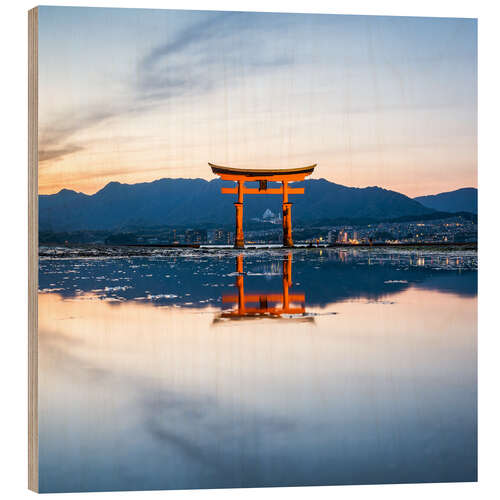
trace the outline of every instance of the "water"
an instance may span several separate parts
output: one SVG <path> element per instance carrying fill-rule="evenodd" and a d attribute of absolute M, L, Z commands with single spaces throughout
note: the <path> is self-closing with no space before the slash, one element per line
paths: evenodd
<path fill-rule="evenodd" d="M 39 376 L 40 488 L 41 492 L 418 482 L 477 480 L 477 261 L 475 252 L 425 252 L 385 250 L 307 250 L 281 251 L 149 250 L 134 258 L 119 254 L 82 257 L 84 250 L 42 249 L 41 255 L 59 255 L 40 258 L 39 293 Z"/>

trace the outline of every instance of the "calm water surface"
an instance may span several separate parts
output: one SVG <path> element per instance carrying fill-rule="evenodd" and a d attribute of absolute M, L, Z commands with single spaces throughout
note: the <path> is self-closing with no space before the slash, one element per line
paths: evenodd
<path fill-rule="evenodd" d="M 406 482 L 475 481 L 477 476 L 477 397 L 476 382 L 477 263 L 475 253 L 318 250 L 225 252 L 164 250 L 142 257 L 107 257 L 81 258 L 62 252 L 62 258 L 40 258 L 39 324 L 40 490 L 45 492 Z"/>

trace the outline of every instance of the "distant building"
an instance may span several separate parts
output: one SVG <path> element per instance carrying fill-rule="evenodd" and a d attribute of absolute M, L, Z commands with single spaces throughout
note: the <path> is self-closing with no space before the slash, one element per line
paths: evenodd
<path fill-rule="evenodd" d="M 269 208 L 267 209 L 266 209 L 262 217 L 263 220 L 270 220 L 275 218 L 276 216 Z"/>
<path fill-rule="evenodd" d="M 346 230 L 342 230 L 338 232 L 337 242 L 342 243 L 347 243 L 348 241 L 348 233 Z"/>
<path fill-rule="evenodd" d="M 282 222 L 281 214 L 279 211 L 276 215 L 271 209 L 267 208 L 261 217 L 256 217 L 252 218 L 253 221 L 260 222 L 265 222 L 273 224 L 281 224 Z"/>
<path fill-rule="evenodd" d="M 188 244 L 202 244 L 207 242 L 207 231 L 203 229 L 201 230 L 196 230 L 188 229 L 185 233 L 185 243 Z"/>
<path fill-rule="evenodd" d="M 214 229 L 212 236 L 211 243 L 220 244 L 232 244 L 232 232 L 221 229 L 216 229 L 215 231 Z"/>

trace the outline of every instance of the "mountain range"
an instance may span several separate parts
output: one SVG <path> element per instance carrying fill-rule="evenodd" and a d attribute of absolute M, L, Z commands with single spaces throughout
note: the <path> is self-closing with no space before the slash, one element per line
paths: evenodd
<path fill-rule="evenodd" d="M 418 202 L 427 207 L 438 211 L 455 212 L 465 211 L 477 214 L 478 208 L 478 196 L 476 188 L 467 187 L 453 191 L 440 193 L 435 195 L 422 196 L 414 198 Z"/>
<path fill-rule="evenodd" d="M 92 196 L 63 188 L 57 194 L 39 196 L 39 227 L 41 231 L 121 230 L 131 227 L 172 226 L 213 227 L 233 224 L 235 195 L 221 195 L 220 188 L 234 185 L 218 179 L 207 181 L 202 179 L 164 178 L 152 182 L 132 184 L 111 182 Z M 429 216 L 439 209 L 434 206 L 452 206 L 462 211 L 471 206 L 469 200 L 475 193 L 462 194 L 455 199 L 451 193 L 443 193 L 443 201 L 438 205 L 441 195 L 412 199 L 400 193 L 378 187 L 355 188 L 343 186 L 323 179 L 311 179 L 293 185 L 305 187 L 305 195 L 291 195 L 289 200 L 293 203 L 292 214 L 294 224 L 328 223 L 342 220 L 351 221 L 378 221 L 411 216 Z M 269 208 L 276 214 L 281 208 L 281 195 L 246 195 L 244 213 L 245 222 L 260 216 Z M 453 204 L 446 205 L 447 200 L 454 200 Z M 275 187 L 272 182 L 268 187 Z"/>

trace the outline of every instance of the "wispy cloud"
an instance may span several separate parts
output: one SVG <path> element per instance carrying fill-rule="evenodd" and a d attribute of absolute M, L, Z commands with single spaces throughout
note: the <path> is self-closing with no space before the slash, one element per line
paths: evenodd
<path fill-rule="evenodd" d="M 141 99 L 166 99 L 182 95 L 204 93 L 218 86 L 229 84 L 236 76 L 235 68 L 247 67 L 254 71 L 269 70 L 293 63 L 292 57 L 284 51 L 270 54 L 261 46 L 263 31 L 268 35 L 285 24 L 276 17 L 270 16 L 264 24 L 261 15 L 227 12 L 225 13 L 210 14 L 208 18 L 189 26 L 178 34 L 174 39 L 155 47 L 144 57 L 139 65 L 138 72 L 140 76 L 138 90 Z"/>
<path fill-rule="evenodd" d="M 142 60 L 141 65 L 144 69 L 154 67 L 158 60 L 177 52 L 181 52 L 193 45 L 199 44 L 202 41 L 206 41 L 216 35 L 223 35 L 227 30 L 226 20 L 232 20 L 237 21 L 238 17 L 235 13 L 229 12 L 224 13 L 208 14 L 207 18 L 184 29 L 172 40 L 157 46 L 150 51 Z"/>
<path fill-rule="evenodd" d="M 39 162 L 52 161 L 74 153 L 84 149 L 84 145 L 70 142 L 70 139 L 78 132 L 91 127 L 115 115 L 112 111 L 105 111 L 97 109 L 89 111 L 77 113 L 69 113 L 59 117 L 48 124 L 41 128 L 39 141 L 40 145 L 39 154 Z"/>
<path fill-rule="evenodd" d="M 202 395 L 186 397 L 176 392 L 159 388 L 155 390 L 148 387 L 141 390 L 144 395 L 141 399 L 144 421 L 143 426 L 158 446 L 167 449 L 173 448 L 188 460 L 202 464 L 220 477 L 221 485 L 225 482 L 225 478 L 239 477 L 241 470 L 245 470 L 245 477 L 251 481 L 253 465 L 256 459 L 250 449 L 243 457 L 233 447 L 234 442 L 243 442 L 247 436 L 254 435 L 256 428 L 270 442 L 280 443 L 297 430 L 297 424 L 294 420 L 276 415 L 253 411 L 251 419 L 243 418 L 235 425 L 234 416 L 229 409 L 224 407 L 210 396 Z M 193 440 L 192 428 L 198 429 L 198 436 Z M 277 447 L 276 459 L 282 458 Z M 220 454 L 221 445 L 225 452 Z M 235 451 L 239 455 L 235 458 Z"/>
<path fill-rule="evenodd" d="M 237 76 L 235 67 L 249 67 L 253 72 L 268 71 L 293 63 L 293 58 L 284 51 L 275 51 L 271 54 L 256 49 L 263 33 L 285 26 L 275 15 L 262 23 L 262 17 L 253 14 L 225 12 L 221 13 L 208 13 L 205 18 L 182 29 L 176 36 L 154 47 L 140 58 L 134 73 L 139 78 L 130 83 L 130 93 L 127 97 L 108 103 L 105 109 L 96 104 L 95 108 L 73 111 L 49 123 L 41 129 L 39 158 L 40 162 L 54 161 L 86 149 L 90 144 L 74 138 L 78 133 L 115 118 L 129 114 L 143 114 L 169 100 L 186 95 L 202 95 L 222 85 L 231 85 Z"/>
<path fill-rule="evenodd" d="M 71 144 L 64 147 L 54 148 L 49 148 L 41 149 L 38 154 L 38 162 L 52 161 L 80 151 L 85 148 L 74 144 L 72 146 Z"/>

